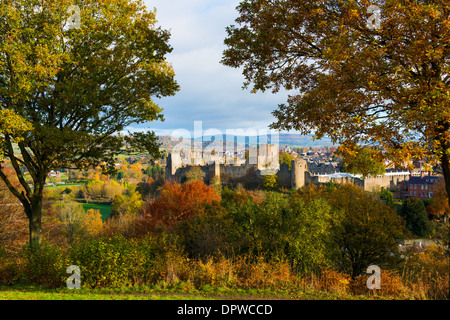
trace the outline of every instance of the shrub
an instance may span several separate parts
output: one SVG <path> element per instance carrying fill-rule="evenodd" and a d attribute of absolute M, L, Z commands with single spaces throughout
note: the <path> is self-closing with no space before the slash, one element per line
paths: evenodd
<path fill-rule="evenodd" d="M 180 238 L 181 243 L 190 258 L 205 259 L 214 256 L 220 252 L 228 256 L 233 253 L 233 242 L 228 238 L 230 234 L 229 231 L 231 227 L 230 225 L 232 221 L 226 217 L 226 211 L 221 205 L 216 203 L 206 207 L 204 212 L 199 213 L 196 217 L 182 222 L 176 231 Z"/>
<path fill-rule="evenodd" d="M 81 270 L 81 276 L 82 286 L 88 288 L 111 287 L 117 287 L 137 285 L 147 283 L 152 274 L 153 258 L 155 254 L 156 246 L 154 239 L 148 237 L 141 239 L 126 239 L 121 236 L 115 236 L 108 239 L 90 239 L 82 241 L 71 248 L 68 253 L 68 258 L 71 264 L 79 266 Z"/>
<path fill-rule="evenodd" d="M 405 293 L 405 287 L 403 286 L 401 277 L 396 270 L 384 270 L 382 269 L 380 274 L 381 278 L 381 289 L 368 289 L 367 284 L 367 280 L 372 275 L 368 274 L 363 274 L 356 277 L 351 281 L 351 289 L 352 293 L 360 295 L 373 295 L 388 296 L 397 297 L 401 298 Z"/>
<path fill-rule="evenodd" d="M 433 225 L 428 219 L 426 209 L 424 204 L 422 200 L 414 198 L 404 200 L 401 210 L 401 215 L 406 221 L 406 225 L 408 229 L 416 235 L 420 237 L 428 237 L 433 230 Z"/>
<path fill-rule="evenodd" d="M 237 279 L 235 273 L 235 267 L 231 259 L 227 259 L 223 256 L 217 258 L 209 258 L 205 263 L 201 260 L 196 261 L 195 265 L 194 274 L 194 282 L 197 287 L 204 287 L 205 285 L 209 285 L 217 287 L 232 287 L 237 283 Z"/>
<path fill-rule="evenodd" d="M 289 264 L 285 261 L 268 260 L 266 257 L 262 256 L 256 257 L 241 256 L 234 260 L 234 266 L 237 278 L 238 286 L 244 289 L 252 289 L 256 288 L 261 289 L 282 290 L 294 285 L 296 281 L 296 278 L 292 272 Z"/>
<path fill-rule="evenodd" d="M 385 201 L 386 205 L 387 205 L 392 208 L 395 208 L 395 206 L 393 194 L 392 192 L 386 189 L 382 189 L 380 193 L 380 199 L 384 201 Z"/>
<path fill-rule="evenodd" d="M 122 186 L 120 184 L 113 180 L 110 180 L 103 184 L 102 187 L 101 192 L 102 196 L 108 199 L 114 199 L 115 196 L 118 195 L 122 194 L 123 190 Z"/>
<path fill-rule="evenodd" d="M 211 204 L 215 201 L 220 201 L 220 195 L 211 187 L 205 185 L 203 181 L 199 181 L 189 182 L 182 185 L 168 182 L 162 186 L 160 196 L 156 199 L 151 201 L 144 206 L 144 213 L 146 220 L 142 227 L 148 232 L 157 228 L 173 229 L 180 221 L 184 221 L 192 218 L 202 211 L 205 204 Z"/>
<path fill-rule="evenodd" d="M 325 198 L 335 212 L 342 211 L 343 217 L 341 221 L 333 227 L 333 241 L 340 249 L 339 254 L 332 256 L 335 266 L 341 271 L 351 275 L 353 278 L 363 273 L 368 266 L 374 264 L 386 269 L 392 268 L 397 262 L 397 256 L 388 254 L 398 252 L 398 246 L 396 239 L 402 238 L 405 231 L 404 223 L 401 218 L 396 214 L 395 210 L 385 205 L 380 201 L 372 197 L 359 187 L 351 184 L 341 185 L 327 192 L 322 192 L 321 197 Z"/>
<path fill-rule="evenodd" d="M 163 233 L 158 238 L 158 250 L 155 256 L 153 271 L 153 281 L 163 285 L 164 287 L 176 285 L 183 282 L 191 282 L 193 278 L 193 272 L 191 260 L 185 255 L 183 248 L 180 247 L 178 238 L 170 234 Z"/>
<path fill-rule="evenodd" d="M 343 293 L 344 294 L 349 292 L 350 288 L 350 283 L 351 279 L 348 275 L 328 267 L 322 267 L 315 285 L 316 289 L 331 292 Z"/>
<path fill-rule="evenodd" d="M 244 254 L 257 256 L 264 255 L 269 259 L 285 259 L 291 263 L 297 271 L 307 271 L 315 268 L 319 265 L 332 263 L 328 260 L 329 252 L 334 249 L 331 239 L 332 223 L 339 220 L 337 215 L 331 215 L 331 208 L 324 200 L 316 199 L 307 204 L 299 197 L 289 199 L 287 195 L 272 192 L 267 194 L 261 202 L 255 202 L 251 196 L 239 194 L 235 196 L 228 195 L 223 204 L 227 212 L 224 216 L 227 228 L 223 231 L 227 234 L 226 238 L 234 252 L 238 254 Z"/>
<path fill-rule="evenodd" d="M 3 247 L 0 246 L 0 285 L 7 285 L 12 284 L 12 280 L 16 277 L 15 274 L 17 270 L 16 271 L 16 266 L 14 263 L 14 259 L 11 259 L 11 258 Z"/>
<path fill-rule="evenodd" d="M 105 221 L 103 225 L 101 236 L 106 237 L 111 237 L 114 235 L 121 235 L 127 238 L 131 238 L 136 236 L 136 226 L 138 226 L 142 218 L 141 216 L 137 216 L 124 214 L 118 215 L 110 215 Z"/>
<path fill-rule="evenodd" d="M 196 166 L 192 166 L 188 172 L 186 172 L 186 176 L 185 176 L 188 182 L 192 182 L 200 180 L 203 180 L 205 176 L 205 174 L 201 168 L 202 167 Z"/>
<path fill-rule="evenodd" d="M 44 242 L 41 244 L 39 253 L 34 252 L 32 256 L 29 244 L 24 247 L 20 255 L 10 266 L 16 277 L 13 282 L 42 285 L 49 287 L 59 287 L 65 283 L 65 279 L 67 278 L 66 269 L 69 265 L 66 260 L 62 251 L 59 247 Z"/>
<path fill-rule="evenodd" d="M 263 188 L 266 190 L 271 191 L 275 190 L 279 187 L 278 176 L 276 175 L 264 175 L 263 178 Z"/>
<path fill-rule="evenodd" d="M 427 246 L 423 253 L 414 255 L 406 262 L 403 271 L 403 281 L 408 289 L 408 291 L 414 298 L 425 299 L 449 299 L 449 261 L 448 254 L 444 248 L 435 245 Z"/>
<path fill-rule="evenodd" d="M 99 234 L 102 230 L 103 228 L 103 224 L 102 217 L 100 211 L 100 210 L 93 209 L 89 209 L 85 214 L 82 221 L 82 227 L 86 232 L 88 235 L 95 236 Z"/>

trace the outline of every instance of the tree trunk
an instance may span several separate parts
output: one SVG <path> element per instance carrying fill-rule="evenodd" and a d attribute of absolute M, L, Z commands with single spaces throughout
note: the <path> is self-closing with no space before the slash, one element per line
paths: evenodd
<path fill-rule="evenodd" d="M 40 248 L 42 236 L 42 226 L 41 221 L 42 207 L 41 202 L 37 205 L 32 204 L 31 211 L 31 217 L 29 220 L 29 237 L 31 252 L 33 254 L 40 252 Z"/>
<path fill-rule="evenodd" d="M 437 140 L 439 144 L 439 146 L 442 151 L 440 158 L 441 166 L 444 178 L 446 192 L 447 194 L 447 198 L 450 208 L 450 122 L 444 123 L 438 123 L 441 128 L 438 132 Z"/>
<path fill-rule="evenodd" d="M 42 213 L 43 193 L 43 189 L 44 183 L 35 184 L 36 188 L 30 202 L 25 208 L 26 213 L 29 221 L 29 242 L 32 256 L 40 253 L 40 247 L 42 239 L 42 225 L 41 221 Z"/>
<path fill-rule="evenodd" d="M 441 164 L 443 172 L 445 183 L 445 187 L 446 189 L 449 206 L 450 208 L 450 157 L 447 151 L 450 149 L 446 149 L 444 148 L 443 154 L 441 158 Z"/>

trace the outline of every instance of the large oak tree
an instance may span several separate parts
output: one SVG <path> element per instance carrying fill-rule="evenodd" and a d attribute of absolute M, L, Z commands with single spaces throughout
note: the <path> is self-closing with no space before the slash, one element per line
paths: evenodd
<path fill-rule="evenodd" d="M 171 65 L 167 63 L 165 56 L 172 50 L 168 43 L 170 34 L 156 25 L 155 12 L 147 10 L 140 0 L 1 0 L 0 5 L 0 116 L 0 155 L 4 161 L 0 163 L 0 177 L 22 204 L 29 221 L 30 241 L 31 245 L 39 245 L 41 238 L 41 219 L 43 190 L 48 173 L 52 170 L 63 168 L 86 168 L 93 165 L 102 165 L 106 171 L 114 169 L 114 157 L 122 151 L 125 143 L 129 151 L 146 150 L 156 156 L 158 151 L 155 135 L 152 131 L 123 137 L 119 133 L 131 125 L 162 119 L 162 110 L 153 99 L 174 94 L 178 88 Z M 6 165 L 11 166 L 20 183 L 16 187 L 4 172 Z M 32 187 L 27 183 L 24 176 L 26 171 L 33 181 Z M 68 10 L 71 5 L 75 10 Z"/>
<path fill-rule="evenodd" d="M 440 165 L 445 178 L 447 194 L 450 195 L 450 95 L 449 91 L 450 25 L 450 2 L 446 0 L 385 0 L 381 1 L 351 0 L 243 0 L 238 8 L 239 16 L 235 24 L 227 28 L 226 48 L 222 62 L 226 65 L 242 69 L 246 80 L 245 87 L 252 85 L 253 90 L 290 90 L 291 94 L 286 104 L 281 104 L 274 114 L 277 120 L 271 127 L 278 129 L 297 130 L 305 134 L 313 132 L 317 137 L 328 136 L 343 145 L 341 149 L 353 156 L 359 145 L 369 145 L 399 166 L 404 166 L 414 159 L 427 159 Z M 373 12 L 371 5 L 377 5 L 380 10 Z"/>

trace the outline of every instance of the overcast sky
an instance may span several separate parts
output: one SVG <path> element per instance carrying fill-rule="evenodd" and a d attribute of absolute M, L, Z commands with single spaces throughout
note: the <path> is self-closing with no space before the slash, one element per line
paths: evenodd
<path fill-rule="evenodd" d="M 249 90 L 241 90 L 244 79 L 240 70 L 224 66 L 220 62 L 225 45 L 223 43 L 226 36 L 225 28 L 234 23 L 238 15 L 236 10 L 239 0 L 145 0 L 148 9 L 156 8 L 158 25 L 172 33 L 170 43 L 174 51 L 166 57 L 172 63 L 181 89 L 175 96 L 158 100 L 159 105 L 164 108 L 165 122 L 150 122 L 150 129 L 155 130 L 157 134 L 169 134 L 176 129 L 194 130 L 194 121 L 203 121 L 203 130 L 215 128 L 224 132 L 228 129 L 268 129 L 268 125 L 275 120 L 271 112 L 277 108 L 278 104 L 286 102 L 287 94 L 283 93 L 275 95 L 269 92 L 264 93 L 251 94 Z"/>

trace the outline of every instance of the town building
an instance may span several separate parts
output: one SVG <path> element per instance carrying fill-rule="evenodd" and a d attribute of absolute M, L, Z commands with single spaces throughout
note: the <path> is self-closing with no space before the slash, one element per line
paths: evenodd
<path fill-rule="evenodd" d="M 405 199 L 409 198 L 428 199 L 433 197 L 436 192 L 437 186 L 439 182 L 443 179 L 443 176 L 435 176 L 430 173 L 426 174 L 423 171 L 420 176 L 411 176 L 410 179 L 403 181 L 400 186 L 399 198 Z"/>

